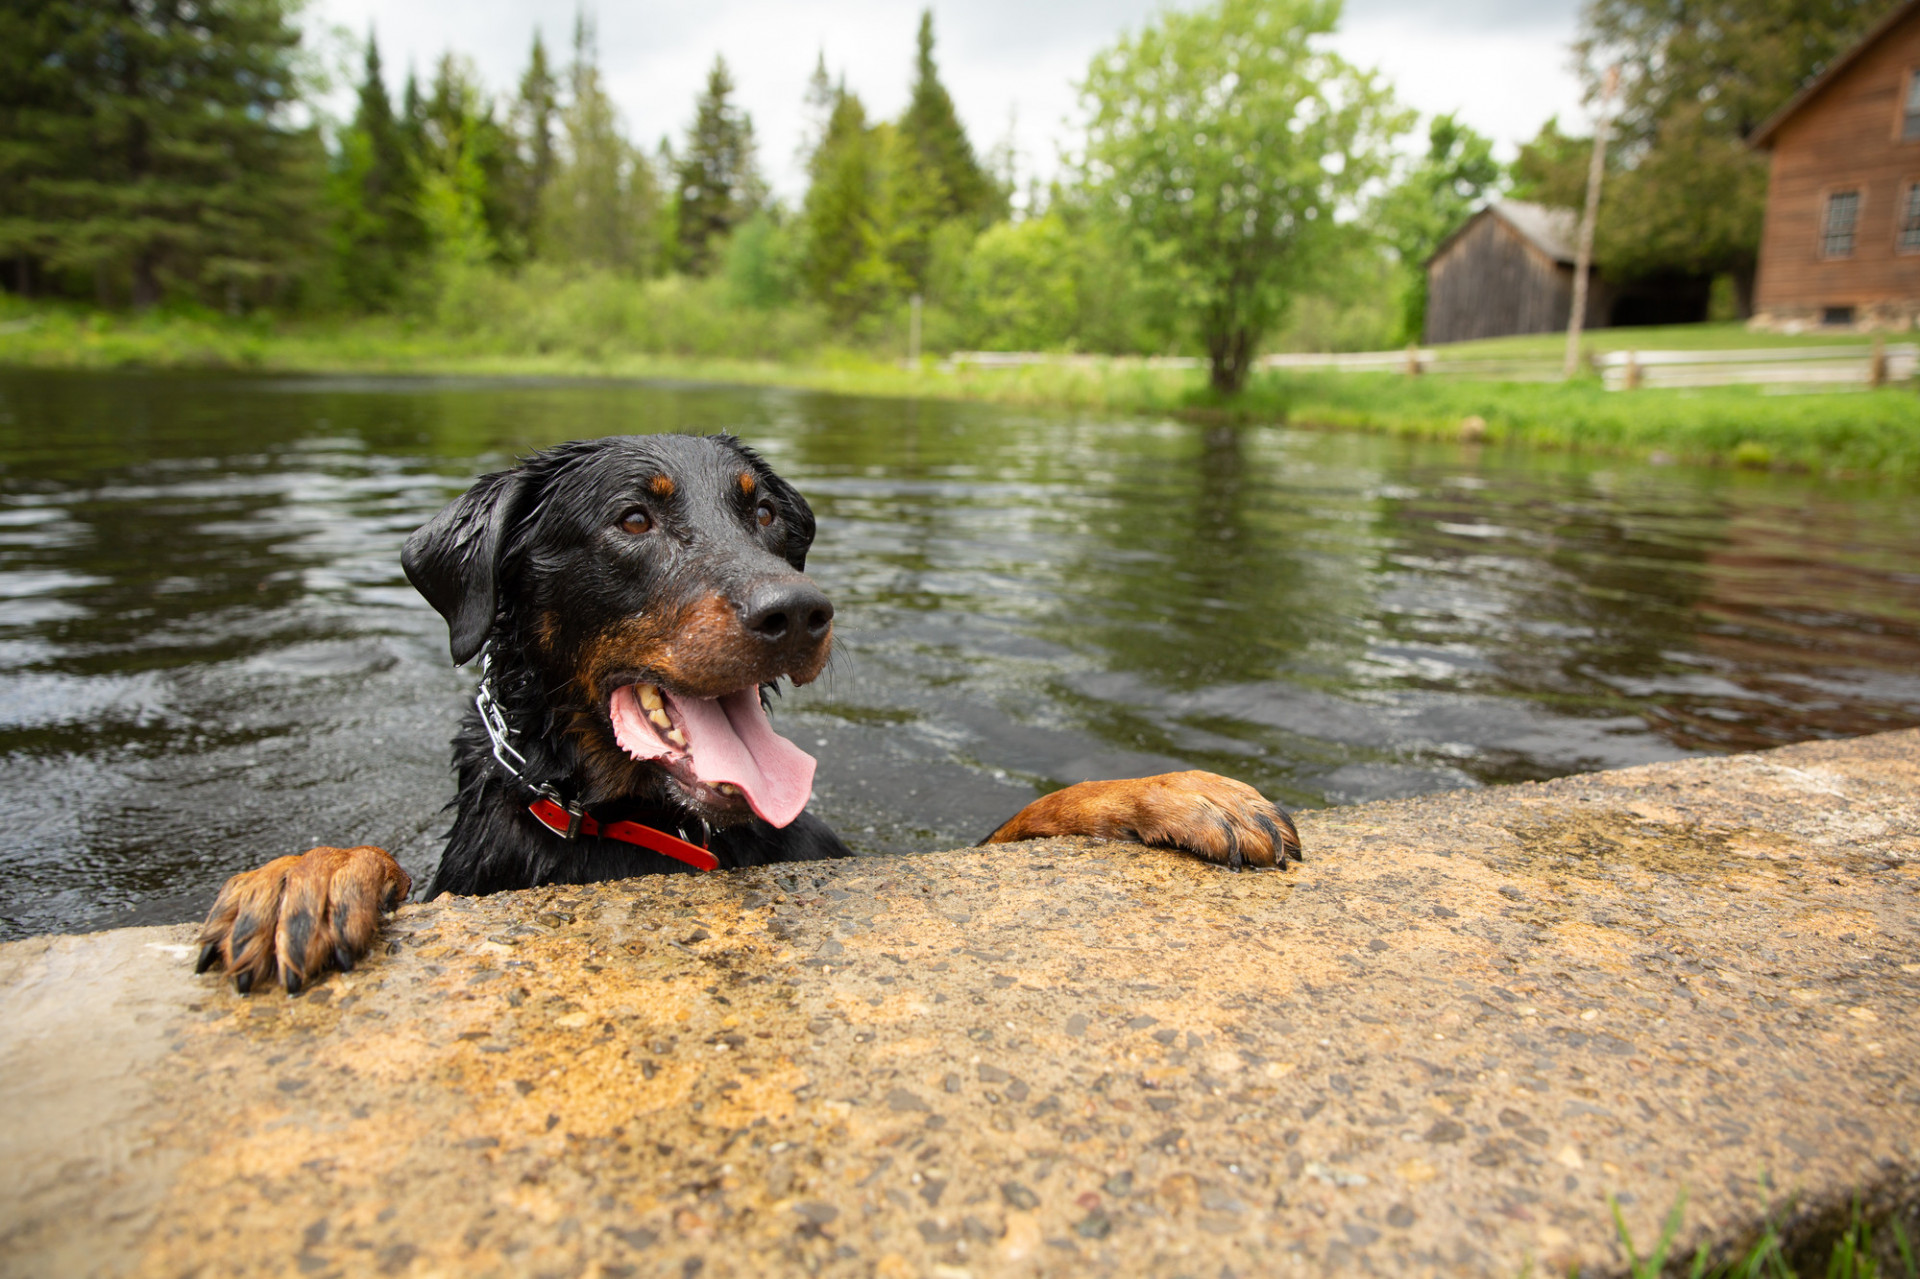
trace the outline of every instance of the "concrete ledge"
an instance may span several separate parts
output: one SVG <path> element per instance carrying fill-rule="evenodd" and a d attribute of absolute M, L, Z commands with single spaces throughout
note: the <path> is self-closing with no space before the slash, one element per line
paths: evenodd
<path fill-rule="evenodd" d="M 1484 1275 L 1621 1269 L 1604 1195 L 1617 1194 L 1636 1237 L 1646 1241 L 1683 1187 L 1690 1197 L 1683 1244 L 1751 1238 L 1768 1212 L 1811 1247 L 1857 1194 L 1879 1218 L 1920 1206 L 1920 732 L 1304 815 L 1308 863 L 1289 872 L 1233 875 L 1166 852 L 1081 841 L 440 901 L 400 911 L 377 957 L 299 997 L 241 997 L 189 973 L 188 927 L 34 939 L 0 948 L 0 1269 L 9 1274 L 761 1274 L 1286 1273 L 1292 1269 Z"/>

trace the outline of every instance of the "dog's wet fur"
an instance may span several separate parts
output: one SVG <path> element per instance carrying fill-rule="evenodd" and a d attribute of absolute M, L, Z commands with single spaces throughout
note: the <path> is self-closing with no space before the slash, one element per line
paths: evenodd
<path fill-rule="evenodd" d="M 488 676 L 524 765 L 519 780 L 500 765 L 478 710 L 470 708 L 452 744 L 458 791 L 446 847 L 425 895 L 466 894 L 688 871 L 688 865 L 634 844 L 582 834 L 570 840 L 538 822 L 527 806 L 542 782 L 602 823 L 628 819 L 707 846 L 723 868 L 849 856 L 851 850 L 810 810 L 779 828 L 754 815 L 743 796 L 716 791 L 671 762 L 634 760 L 617 742 L 608 706 L 622 684 L 649 684 L 701 699 L 757 687 L 764 702 L 784 680 L 808 684 L 826 669 L 832 647 L 833 605 L 804 572 L 816 525 L 808 503 L 752 450 L 729 436 L 653 435 L 560 444 L 481 480 L 407 540 L 401 560 L 411 582 L 446 620 L 455 664 L 485 657 Z M 284 857 L 227 881 L 203 929 L 199 971 L 218 965 L 243 991 L 275 981 L 296 992 L 330 966 L 348 970 L 374 941 L 379 910 L 394 908 L 412 889 L 408 875 L 381 849 L 364 846 Z M 1038 799 L 987 837 L 988 844 L 1071 833 L 1181 848 L 1228 867 L 1284 865 L 1299 854 L 1299 840 L 1286 813 L 1240 782 L 1199 771 L 1126 781 L 1081 783 Z"/>

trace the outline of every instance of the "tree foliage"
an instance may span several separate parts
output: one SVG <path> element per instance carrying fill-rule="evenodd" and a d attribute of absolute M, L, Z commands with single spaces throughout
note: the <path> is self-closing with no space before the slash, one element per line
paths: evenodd
<path fill-rule="evenodd" d="M 287 0 L 132 0 L 111 6 L 87 0 L 7 0 L 0 11 L 0 255 L 16 259 L 16 278 L 38 271 L 90 277 L 103 300 L 121 296 L 146 307 L 172 291 L 232 302 L 270 298 L 319 247 L 323 155 L 317 131 L 297 123 L 295 111 L 303 90 L 297 55 L 299 38 Z"/>
<path fill-rule="evenodd" d="M 1744 299 L 1757 261 L 1767 181 L 1767 159 L 1746 145 L 1760 124 L 1891 8 L 1895 0 L 1590 0 L 1576 48 L 1592 102 L 1608 67 L 1621 67 L 1621 93 L 1596 239 L 1596 261 L 1606 273 L 1624 278 L 1669 273 L 1732 275 Z M 1516 163 L 1516 176 L 1528 197 L 1576 208 L 1582 203 L 1590 140 L 1569 138 L 1551 121 Z"/>
<path fill-rule="evenodd" d="M 1435 117 L 1429 122 L 1427 151 L 1374 207 L 1371 219 L 1383 241 L 1392 249 L 1403 267 L 1402 326 L 1404 339 L 1417 342 L 1423 330 L 1427 297 L 1425 263 L 1446 236 L 1462 224 L 1505 178 L 1504 168 L 1492 155 L 1492 141 L 1448 114 Z"/>
<path fill-rule="evenodd" d="M 845 323 L 880 304 L 902 284 L 887 256 L 886 217 L 888 132 L 869 125 L 863 103 L 843 85 L 836 87 L 822 136 L 809 161 L 809 185 L 801 213 L 805 242 L 802 276 L 810 292 Z"/>
<path fill-rule="evenodd" d="M 1194 12 L 1168 11 L 1094 60 L 1082 92 L 1091 116 L 1085 162 L 1087 184 L 1105 208 L 1130 230 L 1134 252 L 1180 272 L 1182 305 L 1207 347 L 1215 389 L 1232 394 L 1243 386 L 1263 335 L 1280 319 L 1293 296 L 1310 285 L 1319 264 L 1338 254 L 1352 234 L 1342 223 L 1365 187 L 1388 171 L 1387 143 L 1406 123 L 1376 81 L 1313 43 L 1335 28 L 1338 0 L 1218 0 Z"/>
<path fill-rule="evenodd" d="M 757 169 L 752 119 L 733 101 L 734 84 L 724 59 L 716 56 L 675 170 L 676 225 L 681 265 L 693 274 L 706 274 L 715 265 L 720 246 L 731 231 L 761 206 L 766 189 Z"/>
<path fill-rule="evenodd" d="M 550 66 L 541 33 L 535 29 L 527 65 L 510 111 L 508 129 L 514 144 L 506 194 L 522 244 L 522 256 L 529 258 L 540 255 L 541 212 L 546 192 L 558 169 L 557 133 L 560 108 L 560 84 Z"/>
<path fill-rule="evenodd" d="M 454 52 L 391 85 L 370 32 L 349 120 L 333 123 L 307 93 L 290 0 L 0 0 L 0 285 L 148 301 L 162 293 L 244 306 L 280 302 L 410 314 L 454 331 L 496 326 L 499 309 L 544 290 L 585 328 L 629 335 L 666 325 L 699 328 L 698 350 L 717 349 L 727 332 L 820 335 L 880 349 L 903 343 L 909 295 L 921 295 L 926 344 L 1151 353 L 1208 349 L 1221 390 L 1237 388 L 1262 345 L 1385 330 L 1394 255 L 1411 260 L 1485 180 L 1486 144 L 1450 121 L 1436 122 L 1426 160 L 1390 173 L 1381 148 L 1400 120 L 1377 85 L 1321 48 L 1339 12 L 1333 0 L 1217 0 L 1198 13 L 1169 13 L 1096 59 L 1084 88 L 1091 121 L 1082 167 L 1014 210 L 1011 142 L 983 162 L 941 77 L 931 12 L 921 14 L 903 113 L 878 120 L 820 56 L 803 103 L 805 188 L 789 205 L 770 198 L 755 165 L 755 137 L 724 61 L 716 59 L 676 145 L 635 146 L 610 96 L 589 21 L 577 22 L 570 57 L 554 55 L 536 30 L 518 83 L 494 94 Z M 136 134 L 145 168 L 129 162 Z"/>
<path fill-rule="evenodd" d="M 347 300 L 359 308 L 372 310 L 388 305 L 399 299 L 429 240 L 421 212 L 418 173 L 404 130 L 395 115 L 385 86 L 377 41 L 369 34 L 355 116 L 339 138 L 329 181 L 335 260 L 339 285 Z"/>
<path fill-rule="evenodd" d="M 632 277 L 652 274 L 659 256 L 658 193 L 653 173 L 645 157 L 625 139 L 614 104 L 605 89 L 591 27 L 583 17 L 576 25 L 573 59 L 567 73 L 567 101 L 560 113 L 560 149 L 549 180 L 542 186 L 538 240 L 546 259 L 575 267 L 597 268 Z M 530 149 L 531 139 L 523 139 L 523 148 Z"/>
<path fill-rule="evenodd" d="M 947 89 L 940 80 L 934 57 L 934 36 L 931 10 L 923 10 L 916 39 L 916 56 L 909 103 L 897 126 L 904 153 L 914 167 L 930 181 L 930 205 L 935 218 L 970 217 L 983 225 L 1005 214 L 1007 197 L 978 160 Z"/>
<path fill-rule="evenodd" d="M 1006 216 L 1008 195 L 980 164 L 935 63 L 932 11 L 923 10 L 917 35 L 915 64 L 908 106 L 893 130 L 891 153 L 887 158 L 891 233 L 888 256 L 915 290 L 926 290 L 936 238 L 943 224 L 958 219 L 976 230 Z"/>

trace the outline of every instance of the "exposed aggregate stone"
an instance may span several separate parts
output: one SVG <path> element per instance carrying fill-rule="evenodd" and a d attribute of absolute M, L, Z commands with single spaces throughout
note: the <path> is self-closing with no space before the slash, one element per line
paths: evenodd
<path fill-rule="evenodd" d="M 1682 1244 L 1738 1245 L 1770 1214 L 1809 1247 L 1859 1198 L 1871 1215 L 1920 1219 L 1920 732 L 1302 814 L 1308 862 L 1285 873 L 1233 874 L 1172 853 L 1080 840 L 435 901 L 402 909 L 367 962 L 296 997 L 252 996 L 189 974 L 188 928 L 137 929 L 0 946 L 0 1094 L 13 1121 L 0 1134 L 0 1272 L 21 1273 L 874 1275 L 1391 1273 L 1424 1274 L 1612 1273 L 1624 1267 L 1605 1197 L 1612 1194 L 1643 1247 L 1683 1188 L 1689 1197 Z"/>

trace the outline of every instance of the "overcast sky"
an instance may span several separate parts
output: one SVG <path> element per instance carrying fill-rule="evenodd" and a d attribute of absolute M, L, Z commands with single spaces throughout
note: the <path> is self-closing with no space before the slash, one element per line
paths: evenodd
<path fill-rule="evenodd" d="M 664 133 L 680 141 L 715 53 L 725 55 L 758 134 L 762 164 L 778 193 L 794 198 L 805 185 L 793 158 L 801 132 L 800 105 L 818 51 L 878 117 L 894 116 L 906 103 L 920 0 L 600 0 L 587 6 L 597 23 L 602 63 L 631 137 L 651 148 Z M 1404 102 L 1425 114 L 1453 111 L 1498 142 L 1505 158 L 1556 112 L 1565 121 L 1585 120 L 1569 58 L 1578 0 L 1351 0 L 1334 45 L 1350 61 L 1382 71 Z M 1093 54 L 1164 6 L 1152 0 L 940 0 L 934 4 L 937 61 L 977 150 L 984 154 L 1012 131 L 1022 174 L 1050 175 L 1078 114 L 1074 87 Z M 314 0 L 310 21 L 362 33 L 374 26 L 394 92 L 410 63 L 425 77 L 444 48 L 468 55 L 495 93 L 509 92 L 524 68 L 532 31 L 541 28 L 551 53 L 563 54 L 571 39 L 573 5 L 523 0 Z"/>

